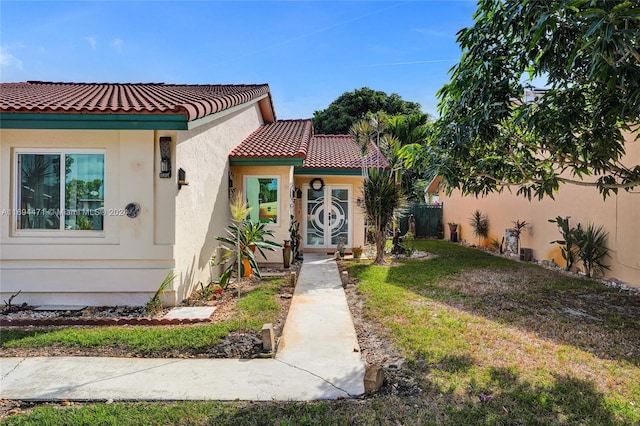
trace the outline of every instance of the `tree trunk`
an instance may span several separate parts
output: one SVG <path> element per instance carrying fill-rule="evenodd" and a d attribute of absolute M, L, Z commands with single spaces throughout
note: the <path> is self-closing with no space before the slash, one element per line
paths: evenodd
<path fill-rule="evenodd" d="M 386 239 L 385 232 L 380 230 L 376 229 L 375 233 L 376 253 L 376 258 L 374 262 L 376 264 L 385 264 L 384 257 L 384 251 L 386 243 Z"/>

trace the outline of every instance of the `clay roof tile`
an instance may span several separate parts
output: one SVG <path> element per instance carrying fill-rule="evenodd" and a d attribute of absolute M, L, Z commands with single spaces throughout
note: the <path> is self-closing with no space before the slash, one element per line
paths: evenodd
<path fill-rule="evenodd" d="M 178 85 L 159 83 L 63 83 L 33 81 L 18 83 L 0 83 L 0 112 L 64 113 L 135 114 L 184 114 L 189 122 L 253 100 L 270 93 L 268 84 L 246 85 Z"/>

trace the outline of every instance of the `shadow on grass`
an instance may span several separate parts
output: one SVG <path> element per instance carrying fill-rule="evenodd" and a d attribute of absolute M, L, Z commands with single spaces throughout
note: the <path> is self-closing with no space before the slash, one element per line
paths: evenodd
<path fill-rule="evenodd" d="M 588 382 L 570 377 L 557 377 L 554 383 L 546 387 L 537 387 L 525 382 L 510 370 L 494 369 L 491 373 L 491 387 L 471 389 L 465 397 L 437 390 L 434 384 L 426 384 L 426 392 L 417 397 L 407 398 L 384 396 L 364 399 L 311 402 L 188 402 L 90 404 L 63 409 L 53 406 L 38 407 L 30 414 L 11 417 L 5 421 L 7 425 L 53 424 L 112 425 L 128 424 L 135 425 L 149 424 L 240 425 L 399 425 L 523 425 L 554 425 L 569 424 L 592 425 L 617 425 L 630 424 L 616 417 L 607 406 L 603 396 Z"/>
<path fill-rule="evenodd" d="M 490 372 L 490 384 L 479 388 L 472 388 L 460 402 L 447 404 L 443 409 L 443 423 L 455 425 L 502 424 L 548 425 L 553 424 L 612 425 L 628 424 L 627 420 L 617 417 L 607 405 L 604 395 L 598 391 L 591 382 L 573 377 L 565 376 L 556 376 L 553 384 L 546 386 L 537 386 L 525 381 L 511 370 L 502 368 L 492 368 Z M 460 398 L 450 392 L 446 399 L 453 401 Z M 437 393 L 442 394 L 441 390 Z"/>
<path fill-rule="evenodd" d="M 387 284 L 406 289 L 414 293 L 475 315 L 479 315 L 493 321 L 536 333 L 540 337 L 562 344 L 567 344 L 591 353 L 600 358 L 626 361 L 636 366 L 640 364 L 640 296 L 636 294 L 622 294 L 616 290 L 609 289 L 592 280 L 575 278 L 531 264 L 524 264 L 476 250 L 449 243 L 437 241 L 419 241 L 419 249 L 439 255 L 434 260 L 409 260 L 398 266 L 388 268 L 384 279 Z M 366 274 L 370 265 L 357 265 L 352 269 L 356 276 Z"/>

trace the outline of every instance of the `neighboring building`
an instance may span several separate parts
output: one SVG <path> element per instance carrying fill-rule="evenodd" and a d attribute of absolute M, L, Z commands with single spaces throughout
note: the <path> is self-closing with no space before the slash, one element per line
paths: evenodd
<path fill-rule="evenodd" d="M 165 304 L 176 304 L 188 296 L 199 282 L 208 283 L 216 274 L 209 265 L 218 243 L 215 239 L 230 223 L 229 198 L 240 189 L 253 207 L 252 220 L 268 221 L 279 242 L 288 239 L 292 213 L 302 225 L 303 250 L 334 250 L 339 236 L 345 237 L 349 246 L 364 244 L 363 215 L 357 204 L 362 180 L 359 151 L 349 136 L 314 136 L 311 120 L 277 121 L 268 85 L 85 84 L 28 82 L 0 84 L 0 298 L 4 300 L 21 289 L 19 300 L 33 304 L 142 305 L 152 296 L 170 271 L 178 275 L 165 297 Z M 368 164 L 387 165 L 374 145 Z M 282 262 L 282 253 L 271 253 L 268 262 Z"/>
<path fill-rule="evenodd" d="M 525 198 L 506 191 L 500 194 L 491 194 L 485 197 L 463 196 L 457 190 L 449 197 L 440 192 L 440 200 L 444 202 L 444 222 L 458 222 L 458 238 L 474 243 L 475 239 L 469 220 L 474 211 L 478 210 L 487 214 L 490 222 L 490 236 L 487 242 L 493 239 L 500 241 L 505 234 L 505 230 L 513 227 L 513 222 L 519 220 L 531 223 L 521 235 L 521 247 L 532 248 L 534 259 L 543 260 L 552 259 L 561 266 L 566 264 L 562 258 L 559 245 L 549 243 L 562 238 L 555 224 L 547 221 L 558 216 L 570 216 L 570 222 L 574 227 L 577 223 L 602 225 L 608 234 L 607 244 L 611 255 L 606 261 L 612 269 L 605 272 L 605 276 L 615 278 L 640 288 L 640 186 L 629 192 L 622 190 L 604 200 L 596 188 L 565 184 L 560 189 L 554 200 L 548 197 L 540 201 L 534 198 L 530 201 Z M 626 155 L 622 163 L 638 164 L 640 160 L 640 140 L 635 140 L 636 134 L 626 133 L 625 138 Z M 575 266 L 582 270 L 582 265 L 578 262 Z"/>

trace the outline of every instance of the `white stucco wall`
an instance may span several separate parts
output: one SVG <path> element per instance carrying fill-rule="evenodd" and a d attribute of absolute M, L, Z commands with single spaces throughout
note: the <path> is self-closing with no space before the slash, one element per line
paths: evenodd
<path fill-rule="evenodd" d="M 230 222 L 228 181 L 229 177 L 228 154 L 234 148 L 263 123 L 259 107 L 255 104 L 192 130 L 179 132 L 176 149 L 176 174 L 178 168 L 184 168 L 189 185 L 176 192 L 176 209 L 175 272 L 179 276 L 173 286 L 177 289 L 175 302 L 179 302 L 188 296 L 198 283 L 208 284 L 212 278 L 209 263 L 212 254 L 219 243 L 214 237 L 224 234 L 224 229 Z"/>
<path fill-rule="evenodd" d="M 101 149 L 105 154 L 105 204 L 104 231 L 95 233 L 46 233 L 16 231 L 14 218 L 8 214 L 0 215 L 0 298 L 5 299 L 15 292 L 23 290 L 15 302 L 36 304 L 143 305 L 156 290 L 168 272 L 174 267 L 173 246 L 173 197 L 174 184 L 158 180 L 154 156 L 158 136 L 154 131 L 8 130 L 0 130 L 0 209 L 15 209 L 16 180 L 15 149 L 24 148 Z M 137 202 L 141 208 L 139 217 L 132 219 L 119 213 L 129 202 Z"/>

